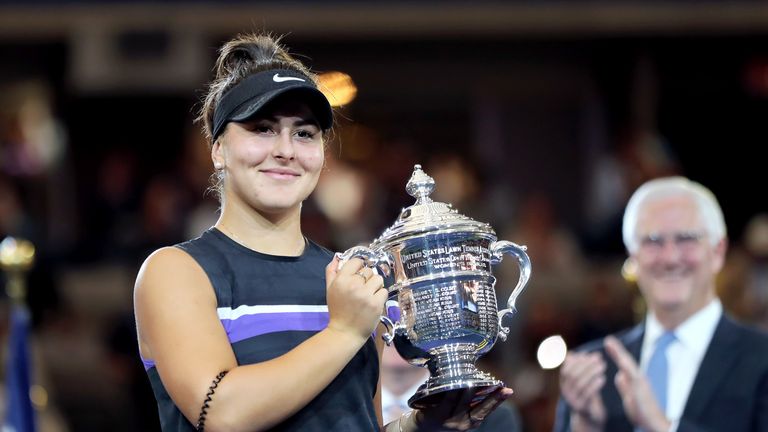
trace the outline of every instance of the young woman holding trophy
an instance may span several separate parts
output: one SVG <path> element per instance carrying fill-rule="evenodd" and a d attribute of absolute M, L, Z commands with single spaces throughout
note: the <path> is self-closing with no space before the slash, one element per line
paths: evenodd
<path fill-rule="evenodd" d="M 303 236 L 300 223 L 301 205 L 315 187 L 324 164 L 324 144 L 334 121 L 331 106 L 318 88 L 313 74 L 269 36 L 246 34 L 223 45 L 200 117 L 209 140 L 222 212 L 216 224 L 198 238 L 153 252 L 141 267 L 135 286 L 135 306 L 140 352 L 157 399 L 163 431 L 251 431 L 267 429 L 313 431 L 368 431 L 381 429 L 378 375 L 381 341 L 373 336 L 387 297 L 382 278 L 356 258 L 341 266 L 333 254 Z M 438 406 L 411 412 L 386 426 L 384 430 L 468 430 L 477 426 L 512 391 L 503 387 L 481 396 L 470 390 L 450 395 Z"/>

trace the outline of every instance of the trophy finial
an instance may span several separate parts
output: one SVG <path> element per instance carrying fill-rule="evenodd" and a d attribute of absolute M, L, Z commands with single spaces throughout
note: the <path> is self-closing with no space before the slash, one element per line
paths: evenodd
<path fill-rule="evenodd" d="M 24 282 L 23 275 L 33 266 L 35 255 L 35 249 L 33 244 L 26 240 L 10 237 L 6 237 L 0 244 L 0 269 L 9 275 L 6 284 L 6 289 L 8 296 L 16 302 L 23 303 L 26 296 L 26 286 Z"/>
<path fill-rule="evenodd" d="M 435 187 L 435 180 L 432 178 L 423 171 L 420 164 L 415 164 L 413 172 L 406 186 L 406 191 L 413 197 L 417 199 L 417 203 L 420 204 L 432 202 L 429 196 L 433 191 Z"/>

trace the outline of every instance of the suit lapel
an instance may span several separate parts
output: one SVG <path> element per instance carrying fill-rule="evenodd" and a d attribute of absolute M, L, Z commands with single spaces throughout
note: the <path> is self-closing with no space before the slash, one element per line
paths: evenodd
<path fill-rule="evenodd" d="M 624 335 L 620 339 L 628 351 L 639 364 L 639 362 L 644 333 L 645 321 L 644 321 L 634 327 Z"/>
<path fill-rule="evenodd" d="M 700 417 L 711 397 L 713 397 L 722 380 L 726 378 L 732 364 L 738 357 L 738 333 L 735 326 L 724 314 L 720 320 L 700 366 L 691 390 L 683 413 L 683 417 L 692 419 Z"/>

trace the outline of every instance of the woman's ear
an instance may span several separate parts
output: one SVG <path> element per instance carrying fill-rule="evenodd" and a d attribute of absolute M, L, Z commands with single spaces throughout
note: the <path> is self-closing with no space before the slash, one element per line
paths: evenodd
<path fill-rule="evenodd" d="M 215 170 L 220 170 L 224 169 L 225 165 L 224 161 L 225 159 L 223 153 L 223 147 L 221 144 L 221 140 L 219 137 L 213 144 L 211 148 L 211 156 Z"/>

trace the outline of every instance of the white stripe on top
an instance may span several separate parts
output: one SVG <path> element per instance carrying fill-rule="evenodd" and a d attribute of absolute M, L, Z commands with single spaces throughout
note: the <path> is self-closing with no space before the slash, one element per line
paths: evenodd
<path fill-rule="evenodd" d="M 226 319 L 233 320 L 246 315 L 264 314 L 273 313 L 317 312 L 328 312 L 328 305 L 258 305 L 254 306 L 242 305 L 234 309 L 230 307 L 223 307 L 217 308 L 217 312 L 219 319 Z"/>

